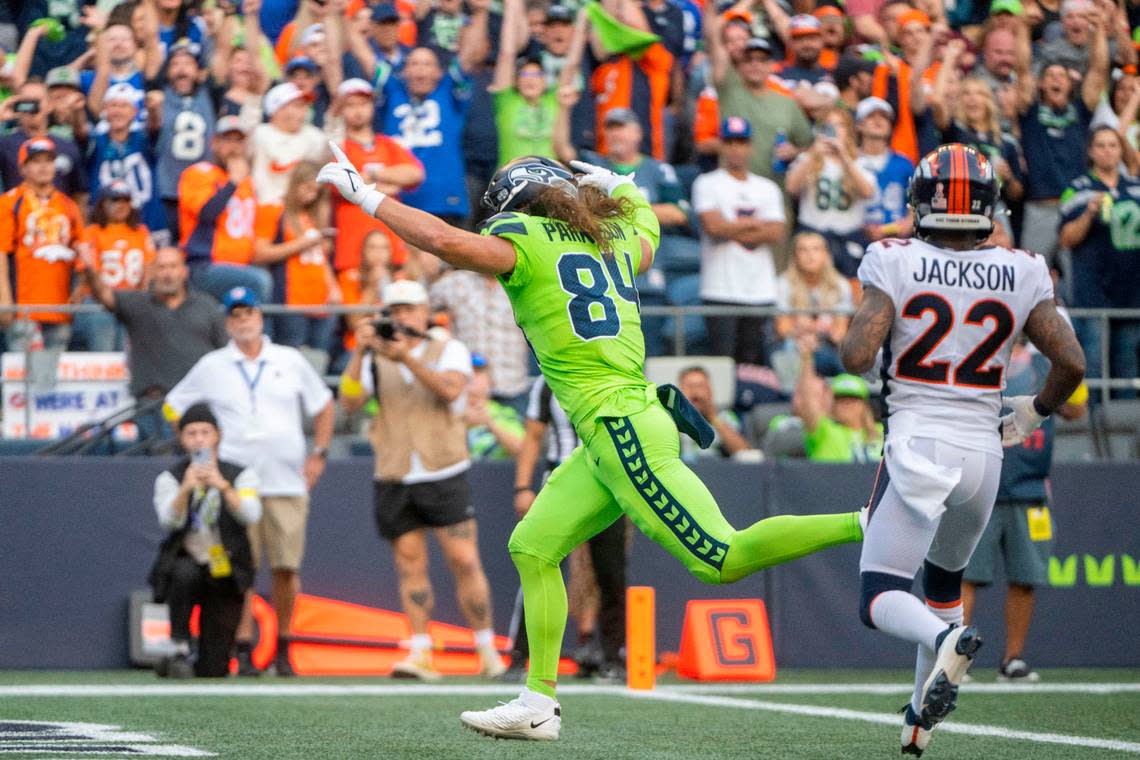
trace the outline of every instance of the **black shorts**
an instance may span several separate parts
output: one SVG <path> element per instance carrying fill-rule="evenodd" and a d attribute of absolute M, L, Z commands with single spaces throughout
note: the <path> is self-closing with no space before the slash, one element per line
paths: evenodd
<path fill-rule="evenodd" d="M 425 527 L 446 527 L 474 518 L 475 512 L 470 496 L 470 489 L 465 471 L 452 477 L 439 481 L 411 484 L 405 484 L 393 481 L 374 481 L 374 513 L 379 534 L 385 539 L 392 541 L 404 534 Z"/>

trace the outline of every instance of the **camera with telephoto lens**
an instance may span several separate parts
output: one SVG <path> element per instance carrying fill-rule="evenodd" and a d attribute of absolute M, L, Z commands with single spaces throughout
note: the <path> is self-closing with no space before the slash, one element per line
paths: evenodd
<path fill-rule="evenodd" d="M 415 329 L 402 324 L 392 318 L 389 311 L 385 309 L 381 314 L 380 318 L 376 319 L 372 324 L 377 334 L 382 340 L 389 341 L 393 341 L 401 334 L 412 337 L 427 338 L 426 334 Z"/>

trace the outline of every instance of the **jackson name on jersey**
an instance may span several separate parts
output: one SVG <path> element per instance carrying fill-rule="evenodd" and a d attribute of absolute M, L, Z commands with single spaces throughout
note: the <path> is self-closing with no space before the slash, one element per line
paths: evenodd
<path fill-rule="evenodd" d="M 1035 305 L 1053 298 L 1052 282 L 1044 258 L 1025 251 L 997 247 L 963 250 L 944 249 L 918 239 L 902 240 L 887 239 L 870 245 L 858 271 L 861 282 L 887 293 L 895 307 L 895 318 L 883 348 L 882 368 L 884 377 L 888 435 L 932 438 L 1001 455 L 999 424 L 1002 391 L 1013 342 Z"/>

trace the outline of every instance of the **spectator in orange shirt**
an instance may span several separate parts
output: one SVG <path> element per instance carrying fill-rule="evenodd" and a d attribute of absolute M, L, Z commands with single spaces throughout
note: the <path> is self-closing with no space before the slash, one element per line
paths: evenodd
<path fill-rule="evenodd" d="M 259 209 L 258 236 L 254 246 L 254 261 L 269 267 L 273 281 L 273 302 L 294 306 L 317 306 L 342 303 L 342 295 L 334 277 L 328 255 L 332 251 L 331 239 L 337 233 L 329 227 L 329 202 L 327 190 L 315 182 L 320 165 L 303 161 L 292 172 L 282 206 L 264 206 Z M 328 354 L 336 318 L 317 310 L 312 312 L 277 315 L 271 318 L 272 337 L 277 344 L 294 347 L 306 347 Z"/>
<path fill-rule="evenodd" d="M 64 304 L 72 299 L 71 279 L 77 261 L 74 246 L 82 228 L 79 210 L 75 202 L 54 187 L 57 151 L 54 141 L 46 136 L 25 141 L 19 149 L 17 158 L 24 179 L 22 183 L 0 196 L 0 306 L 35 304 Z M 71 316 L 60 312 L 34 312 L 20 315 L 19 321 L 12 312 L 0 313 L 0 326 L 7 328 L 8 350 L 23 351 L 40 335 L 45 349 L 64 349 L 69 341 Z"/>
<path fill-rule="evenodd" d="M 132 206 L 131 189 L 125 181 L 117 180 L 108 184 L 103 190 L 91 217 L 91 223 L 85 230 L 77 248 L 81 262 L 91 260 L 100 279 L 110 290 L 135 290 L 145 288 L 149 279 L 149 268 L 155 256 L 156 249 L 147 227 L 140 222 L 140 211 Z M 77 315 L 74 325 L 74 336 L 71 346 L 93 351 L 122 350 L 124 332 L 110 313 L 101 311 L 97 313 L 85 313 Z M 84 286 L 84 302 L 95 302 Z"/>
<path fill-rule="evenodd" d="M 271 290 L 271 278 L 265 270 L 252 264 L 257 200 L 250 175 L 250 165 L 246 155 L 246 137 L 239 118 L 227 115 L 218 121 L 211 144 L 213 160 L 196 163 L 184 171 L 179 181 L 179 204 L 181 245 L 186 255 L 193 285 L 221 301 L 230 289 L 240 286 L 251 288 L 261 300 L 268 300 Z"/>

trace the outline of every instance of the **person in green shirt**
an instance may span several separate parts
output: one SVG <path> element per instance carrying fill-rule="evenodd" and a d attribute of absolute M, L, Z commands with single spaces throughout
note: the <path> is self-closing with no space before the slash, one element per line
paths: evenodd
<path fill-rule="evenodd" d="M 573 162 L 576 174 L 554 160 L 530 156 L 504 165 L 494 174 L 482 202 L 492 214 L 477 235 L 455 228 L 427 213 L 401 204 L 365 184 L 355 167 L 334 144 L 336 160 L 323 167 L 317 181 L 335 186 L 344 198 L 384 223 L 410 244 L 457 267 L 497 275 L 548 383 L 583 442 L 555 471 L 509 539 L 508 549 L 521 577 L 531 658 L 526 687 L 517 700 L 490 710 L 462 712 L 460 721 L 470 729 L 494 737 L 553 741 L 560 736 L 560 708 L 555 698 L 558 660 L 567 616 L 567 596 L 559 564 L 573 549 L 626 514 L 640 530 L 706 583 L 730 583 L 758 571 L 825 548 L 862 540 L 860 513 L 772 517 L 738 530 L 728 523 L 706 486 L 679 458 L 678 428 L 708 446 L 714 439 L 710 427 L 674 385 L 658 388 L 645 379 L 643 339 L 635 277 L 651 265 L 660 234 L 656 215 L 631 179 L 589 164 Z"/>
<path fill-rule="evenodd" d="M 869 390 L 866 382 L 856 375 L 840 374 L 832 378 L 830 385 L 816 375 L 814 357 L 818 339 L 814 331 L 807 331 L 798 339 L 801 361 L 795 403 L 796 413 L 803 420 L 805 449 L 809 460 L 823 462 L 872 462 L 881 459 L 883 443 L 883 428 L 881 423 L 876 422 L 869 403 Z"/>
<path fill-rule="evenodd" d="M 525 431 L 521 416 L 512 408 L 491 399 L 491 377 L 486 356 L 474 352 L 471 357 L 473 372 L 466 391 L 466 404 L 463 417 L 468 427 L 467 434 L 468 446 L 472 459 L 486 461 L 500 461 L 512 459 L 517 456 L 522 446 Z"/>
<path fill-rule="evenodd" d="M 547 87 L 546 75 L 541 57 L 523 57 L 515 60 L 524 40 L 518 40 L 518 23 L 504 23 L 492 81 L 489 90 L 492 94 L 496 125 L 499 138 L 499 160 L 504 163 L 528 155 L 553 156 L 552 134 L 558 105 L 555 87 Z M 522 0 L 505 0 L 504 18 L 522 17 L 524 12 Z"/>

